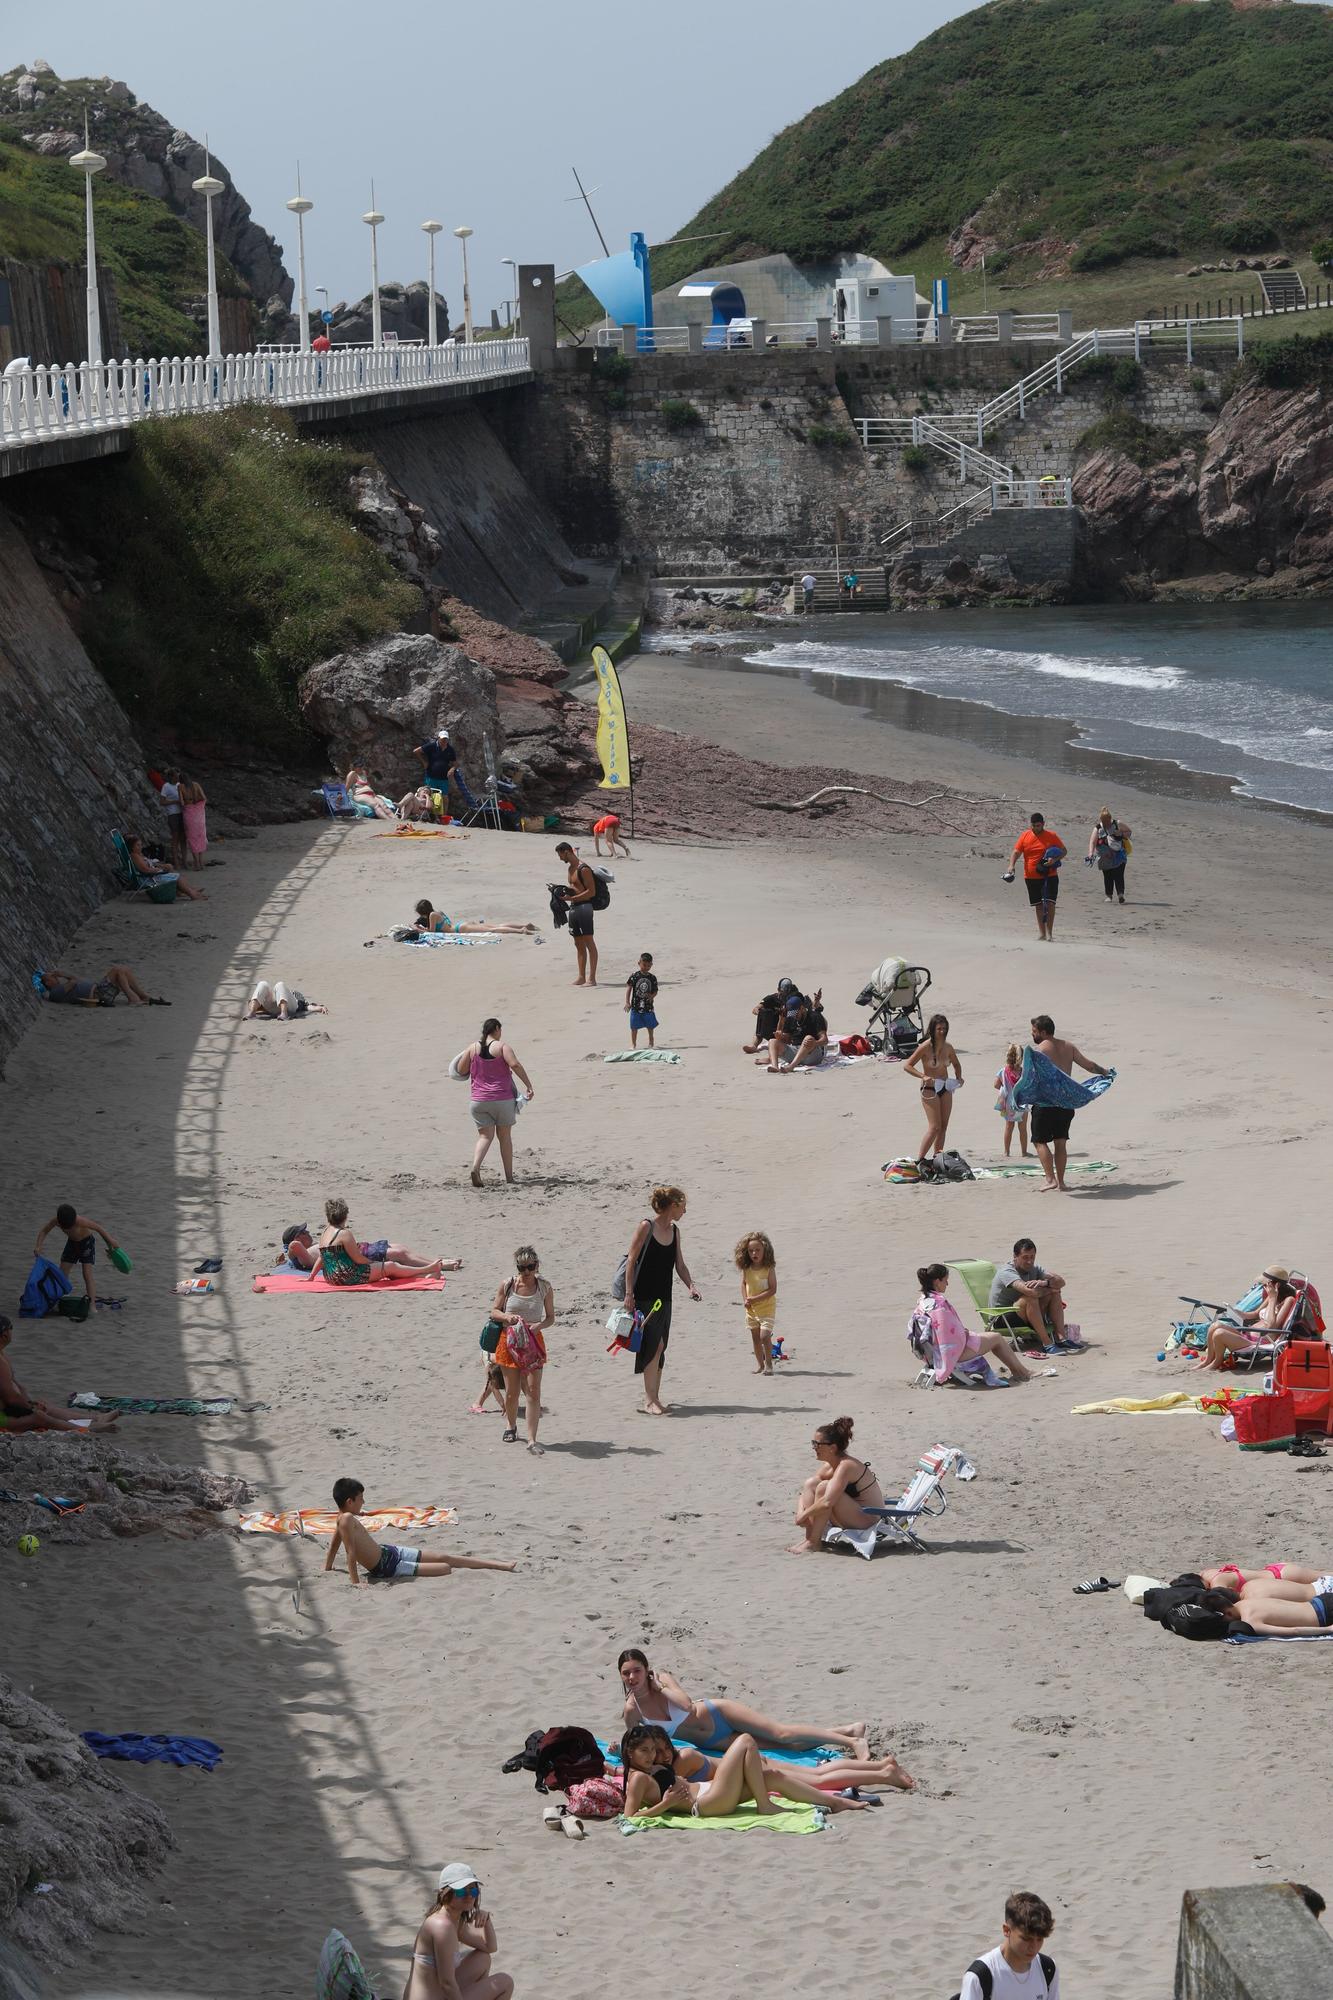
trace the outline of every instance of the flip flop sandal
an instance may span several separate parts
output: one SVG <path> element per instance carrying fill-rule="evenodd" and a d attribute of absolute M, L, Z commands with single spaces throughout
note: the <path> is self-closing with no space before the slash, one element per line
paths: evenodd
<path fill-rule="evenodd" d="M 502 1434 L 502 1442 L 517 1442 L 517 1429 L 506 1429 Z"/>
<path fill-rule="evenodd" d="M 1118 1583 L 1112 1581 L 1103 1576 L 1096 1579 L 1086 1580 L 1073 1587 L 1074 1594 L 1100 1594 L 1120 1587 Z"/>
<path fill-rule="evenodd" d="M 560 1821 L 561 1830 L 566 1837 L 575 1840 L 583 1840 L 586 1836 L 586 1831 L 581 1820 L 575 1816 L 566 1814 Z"/>
<path fill-rule="evenodd" d="M 864 1792 L 856 1785 L 844 1788 L 843 1796 L 860 1802 L 869 1808 L 883 1807 L 884 1801 L 880 1794 L 872 1792 L 868 1793 Z"/>
<path fill-rule="evenodd" d="M 561 1830 L 565 1817 L 566 1809 L 560 1806 L 550 1805 L 543 1811 L 543 1822 L 547 1830 Z"/>

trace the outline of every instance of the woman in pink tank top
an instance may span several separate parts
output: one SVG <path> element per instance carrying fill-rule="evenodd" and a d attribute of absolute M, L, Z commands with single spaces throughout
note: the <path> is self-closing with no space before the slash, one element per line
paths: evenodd
<path fill-rule="evenodd" d="M 533 1087 L 512 1046 L 502 1039 L 501 1022 L 493 1017 L 484 1021 L 479 1041 L 472 1044 L 459 1060 L 456 1069 L 469 1077 L 472 1118 L 478 1133 L 471 1170 L 472 1185 L 481 1186 L 481 1165 L 494 1139 L 498 1138 L 505 1179 L 513 1182 L 513 1128 L 519 1108 L 515 1078 L 523 1085 L 529 1102 L 534 1094 Z"/>

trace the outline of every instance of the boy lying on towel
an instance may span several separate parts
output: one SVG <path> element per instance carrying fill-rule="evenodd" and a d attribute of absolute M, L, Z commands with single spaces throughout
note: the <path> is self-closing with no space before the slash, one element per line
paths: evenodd
<path fill-rule="evenodd" d="M 427 1555 L 419 1549 L 392 1544 L 379 1545 L 358 1518 L 364 1508 L 365 1492 L 362 1482 L 342 1477 L 334 1484 L 333 1497 L 339 1515 L 324 1566 L 325 1573 L 332 1569 L 340 1548 L 345 1551 L 349 1578 L 355 1587 L 366 1587 L 369 1582 L 407 1581 L 419 1576 L 447 1576 L 455 1568 L 513 1571 L 517 1564 L 458 1556 Z M 358 1574 L 358 1565 L 366 1574 Z"/>

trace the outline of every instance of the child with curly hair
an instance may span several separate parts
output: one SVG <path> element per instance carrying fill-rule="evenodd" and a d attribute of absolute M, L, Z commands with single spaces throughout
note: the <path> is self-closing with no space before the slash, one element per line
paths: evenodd
<path fill-rule="evenodd" d="M 740 1303 L 744 1306 L 756 1362 L 756 1373 L 773 1375 L 773 1337 L 777 1292 L 775 1253 L 770 1238 L 762 1232 L 753 1232 L 739 1239 L 734 1252 L 735 1263 L 741 1274 Z"/>

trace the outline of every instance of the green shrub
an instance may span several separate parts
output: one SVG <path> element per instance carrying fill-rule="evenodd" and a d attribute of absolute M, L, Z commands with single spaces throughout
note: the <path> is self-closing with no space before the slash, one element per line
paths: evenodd
<path fill-rule="evenodd" d="M 1116 357 L 1108 354 L 1094 354 L 1075 364 L 1084 379 L 1110 379 L 1116 364 Z"/>
<path fill-rule="evenodd" d="M 855 440 L 850 432 L 839 426 L 822 423 L 814 423 L 806 431 L 806 441 L 817 447 L 825 449 L 843 449 L 851 446 Z"/>
<path fill-rule="evenodd" d="M 901 454 L 901 462 L 904 469 L 913 473 L 919 473 L 929 466 L 931 455 L 929 449 L 918 445 L 908 445 Z"/>
<path fill-rule="evenodd" d="M 1293 336 L 1263 344 L 1251 350 L 1237 366 L 1235 377 L 1237 381 L 1252 379 L 1272 388 L 1293 389 L 1318 384 L 1327 387 L 1333 386 L 1333 330 L 1309 336 Z"/>
<path fill-rule="evenodd" d="M 659 415 L 668 429 L 680 431 L 701 426 L 704 420 L 697 408 L 688 400 L 666 399 L 659 405 Z"/>
<path fill-rule="evenodd" d="M 598 349 L 596 356 L 595 371 L 597 380 L 608 386 L 624 383 L 633 372 L 633 361 L 618 348 Z"/>
<path fill-rule="evenodd" d="M 1246 216 L 1221 225 L 1216 229 L 1216 240 L 1223 249 L 1234 254 L 1275 249 L 1278 245 L 1278 235 L 1271 223 L 1256 216 Z"/>
<path fill-rule="evenodd" d="M 1206 390 L 1207 386 L 1206 376 L 1196 370 L 1190 377 L 1190 387 L 1195 393 L 1200 393 Z"/>
<path fill-rule="evenodd" d="M 605 407 L 614 410 L 623 410 L 629 406 L 630 398 L 626 390 L 619 388 L 610 388 L 605 391 L 602 399 Z"/>
<path fill-rule="evenodd" d="M 1325 238 L 1312 244 L 1309 253 L 1311 259 L 1319 268 L 1326 269 L 1333 265 L 1333 239 Z"/>
<path fill-rule="evenodd" d="M 1126 396 L 1135 394 L 1142 388 L 1144 381 L 1144 372 L 1140 363 L 1130 356 L 1123 356 L 1116 359 L 1110 372 L 1109 383 L 1113 393 Z"/>
<path fill-rule="evenodd" d="M 1075 455 L 1081 458 L 1103 449 L 1114 449 L 1141 466 L 1150 466 L 1170 457 L 1181 448 L 1182 440 L 1175 434 L 1143 422 L 1126 411 L 1115 411 L 1102 418 L 1079 437 L 1075 446 Z"/>

